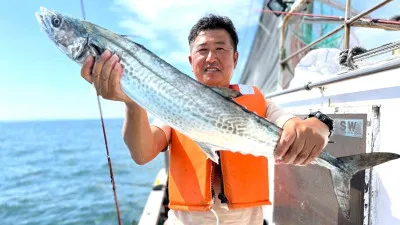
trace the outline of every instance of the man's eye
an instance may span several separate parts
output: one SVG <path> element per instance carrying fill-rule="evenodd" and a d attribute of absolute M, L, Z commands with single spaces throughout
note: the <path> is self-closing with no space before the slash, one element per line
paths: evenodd
<path fill-rule="evenodd" d="M 200 49 L 197 51 L 202 52 L 206 52 L 208 50 L 206 49 Z"/>

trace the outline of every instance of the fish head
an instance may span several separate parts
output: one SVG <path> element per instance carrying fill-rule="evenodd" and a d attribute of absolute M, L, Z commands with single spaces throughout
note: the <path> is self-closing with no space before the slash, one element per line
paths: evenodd
<path fill-rule="evenodd" d="M 64 15 L 50 10 L 40 6 L 40 11 L 36 13 L 36 17 L 41 27 L 41 29 L 45 31 L 50 39 L 55 43 L 60 50 L 70 58 L 75 61 L 82 64 L 87 56 L 91 55 L 90 51 L 90 47 L 88 46 L 89 34 L 88 29 L 85 25 L 84 21 Z"/>

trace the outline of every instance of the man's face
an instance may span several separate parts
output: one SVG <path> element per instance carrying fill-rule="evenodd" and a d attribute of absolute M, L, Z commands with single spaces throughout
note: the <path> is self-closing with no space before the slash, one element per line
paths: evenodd
<path fill-rule="evenodd" d="M 225 87 L 229 85 L 232 76 L 238 60 L 238 52 L 234 51 L 229 33 L 223 29 L 211 30 L 201 31 L 193 42 L 191 48 L 189 59 L 195 78 L 202 83 L 209 86 L 214 86 Z"/>

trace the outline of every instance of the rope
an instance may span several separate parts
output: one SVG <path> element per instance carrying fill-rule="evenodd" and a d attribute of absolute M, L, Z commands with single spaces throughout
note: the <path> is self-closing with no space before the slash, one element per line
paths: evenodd
<path fill-rule="evenodd" d="M 392 51 L 396 49 L 400 49 L 400 41 L 398 42 L 390 43 L 368 50 L 365 49 L 361 47 L 355 47 L 350 49 L 346 49 L 341 52 L 339 56 L 339 61 L 340 65 L 348 67 L 352 69 L 356 68 L 355 62 L 357 61 L 361 61 L 366 58 L 375 56 L 383 54 Z"/>
<path fill-rule="evenodd" d="M 364 53 L 356 56 L 354 58 L 355 61 L 362 60 L 362 58 L 367 57 L 375 56 L 380 54 L 388 52 L 400 48 L 400 41 L 392 43 L 389 43 L 384 45 L 371 49 Z"/>
<path fill-rule="evenodd" d="M 339 64 L 343 66 L 345 66 L 351 69 L 355 69 L 356 68 L 353 57 L 360 54 L 366 53 L 368 51 L 364 48 L 360 47 L 356 47 L 344 50 L 339 54 Z"/>

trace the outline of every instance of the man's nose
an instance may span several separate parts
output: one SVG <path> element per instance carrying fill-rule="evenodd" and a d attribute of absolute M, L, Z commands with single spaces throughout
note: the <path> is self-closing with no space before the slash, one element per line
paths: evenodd
<path fill-rule="evenodd" d="M 215 52 L 211 50 L 208 52 L 208 54 L 206 60 L 208 62 L 215 62 L 217 58 L 217 56 Z"/>

